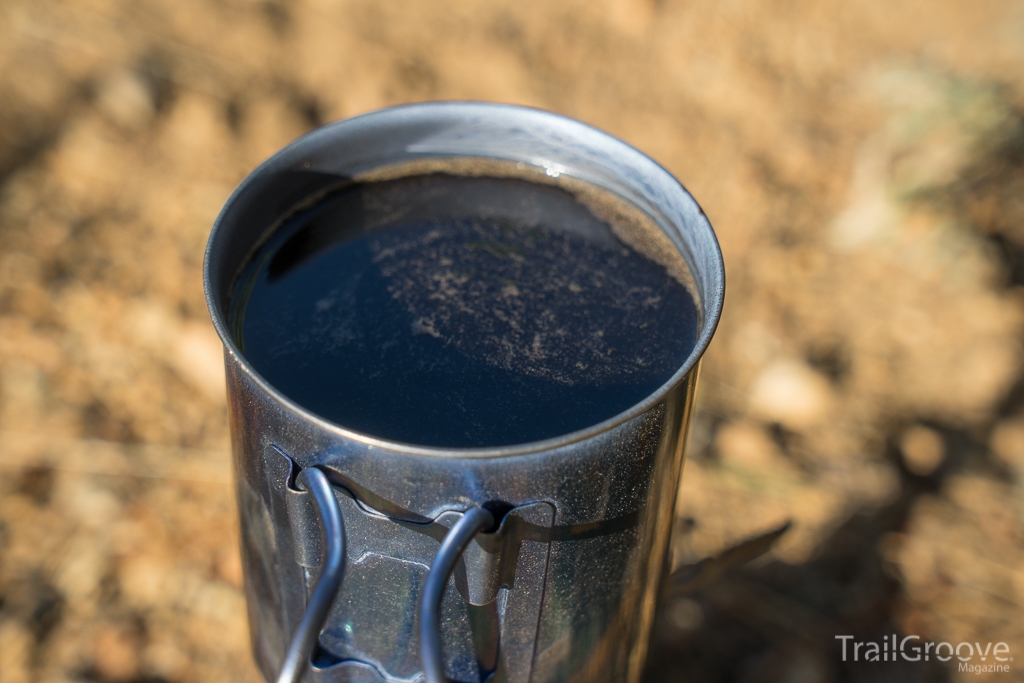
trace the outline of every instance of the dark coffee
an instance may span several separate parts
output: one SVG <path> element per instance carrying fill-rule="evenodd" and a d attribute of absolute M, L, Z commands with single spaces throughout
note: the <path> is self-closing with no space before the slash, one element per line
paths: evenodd
<path fill-rule="evenodd" d="M 685 361 L 695 345 L 698 327 L 696 305 L 686 286 L 685 266 L 659 229 L 635 207 L 624 213 L 601 208 L 624 204 L 589 186 L 582 189 L 509 177 L 486 177 L 434 173 L 348 185 L 287 219 L 253 256 L 238 278 L 231 303 L 231 322 L 237 342 L 254 369 L 282 393 L 309 410 L 347 429 L 394 441 L 440 447 L 483 447 L 518 444 L 557 436 L 594 425 L 631 407 L 663 385 Z"/>

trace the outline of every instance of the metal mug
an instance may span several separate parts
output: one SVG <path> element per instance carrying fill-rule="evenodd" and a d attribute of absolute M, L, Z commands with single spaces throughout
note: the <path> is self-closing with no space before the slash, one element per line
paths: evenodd
<path fill-rule="evenodd" d="M 535 109 L 479 103 L 429 103 L 392 108 L 324 126 L 291 143 L 255 170 L 235 191 L 215 222 L 206 253 L 204 279 L 208 307 L 225 348 L 229 412 L 249 619 L 256 662 L 267 680 L 386 683 L 445 680 L 526 683 L 639 681 L 668 548 L 700 360 L 719 320 L 724 294 L 724 267 L 714 231 L 696 201 L 666 170 L 627 144 L 582 123 Z M 585 429 L 546 440 L 505 447 L 453 449 L 412 446 L 363 435 L 323 419 L 281 394 L 249 364 L 226 325 L 232 280 L 256 244 L 297 205 L 346 179 L 399 163 L 457 158 L 504 160 L 545 168 L 548 175 L 567 174 L 615 193 L 643 210 L 664 230 L 690 267 L 700 318 L 699 338 L 690 356 L 661 388 L 623 413 Z"/>

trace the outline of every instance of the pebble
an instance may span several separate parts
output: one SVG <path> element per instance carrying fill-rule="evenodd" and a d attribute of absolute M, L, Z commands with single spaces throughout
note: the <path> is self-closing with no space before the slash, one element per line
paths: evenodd
<path fill-rule="evenodd" d="M 749 412 L 753 416 L 769 422 L 776 422 L 797 431 L 805 430 L 819 423 L 827 416 L 833 401 L 832 390 L 828 379 L 802 362 L 795 360 L 778 360 L 767 366 L 755 379 L 750 395 Z"/>
<path fill-rule="evenodd" d="M 920 476 L 928 476 L 934 473 L 942 463 L 945 457 L 946 449 L 944 441 L 940 434 L 934 430 L 921 425 L 916 425 L 906 429 L 899 438 L 899 447 L 903 457 L 904 464 L 911 473 Z"/>

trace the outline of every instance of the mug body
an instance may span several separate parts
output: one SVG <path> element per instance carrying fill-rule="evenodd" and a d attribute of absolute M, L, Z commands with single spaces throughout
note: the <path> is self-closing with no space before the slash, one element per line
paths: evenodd
<path fill-rule="evenodd" d="M 315 584 L 323 550 L 313 503 L 295 481 L 301 468 L 316 467 L 326 474 L 341 510 L 347 540 L 345 577 L 312 655 L 306 680 L 385 682 L 422 680 L 416 604 L 440 541 L 468 508 L 485 505 L 501 521 L 498 530 L 477 536 L 459 561 L 442 603 L 441 627 L 447 676 L 458 681 L 623 683 L 639 681 L 667 554 L 700 360 L 718 322 L 724 294 L 724 270 L 716 238 L 697 203 L 667 171 L 629 146 L 584 124 L 533 109 L 473 103 L 434 103 L 399 107 L 325 126 L 292 143 L 253 172 L 233 194 L 215 224 L 206 255 L 205 286 L 212 317 L 225 346 L 229 414 L 242 536 L 242 556 L 253 646 L 258 666 L 273 681 Z M 661 388 L 620 415 L 582 430 L 542 441 L 492 448 L 443 449 L 395 443 L 361 434 L 323 419 L 280 393 L 249 364 L 226 325 L 233 280 L 257 244 L 298 206 L 342 183 L 389 167 L 455 159 L 499 160 L 541 168 L 550 178 L 565 174 L 612 192 L 641 209 L 664 231 L 686 262 L 700 318 L 699 337 L 689 358 Z"/>

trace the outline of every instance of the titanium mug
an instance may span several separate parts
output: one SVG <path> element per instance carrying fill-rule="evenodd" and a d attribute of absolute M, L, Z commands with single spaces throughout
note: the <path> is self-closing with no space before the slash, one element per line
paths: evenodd
<path fill-rule="evenodd" d="M 225 348 L 229 416 L 240 519 L 245 586 L 255 658 L 266 680 L 377 683 L 457 681 L 519 683 L 636 683 L 641 675 L 668 548 L 700 360 L 718 323 L 724 296 L 724 265 L 713 229 L 694 199 L 666 170 L 627 144 L 582 123 L 534 109 L 480 103 L 429 103 L 392 108 L 324 126 L 293 142 L 256 169 L 235 191 L 215 222 L 206 251 L 204 281 L 209 310 Z M 305 200 L 347 179 L 399 164 L 462 158 L 512 161 L 571 176 L 613 192 L 650 214 L 690 266 L 700 319 L 698 342 L 686 361 L 661 388 L 625 412 L 586 429 L 537 442 L 505 447 L 454 449 L 411 446 L 366 436 L 325 420 L 285 397 L 255 371 L 235 342 L 226 323 L 232 280 L 255 245 L 285 216 Z"/>

